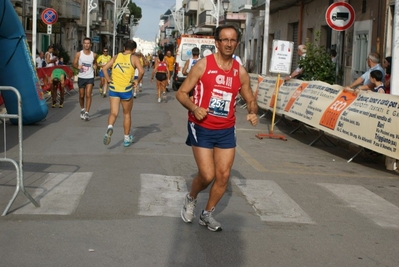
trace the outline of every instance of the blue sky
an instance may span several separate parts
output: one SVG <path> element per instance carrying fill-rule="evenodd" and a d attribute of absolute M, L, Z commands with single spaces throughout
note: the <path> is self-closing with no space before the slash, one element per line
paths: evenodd
<path fill-rule="evenodd" d="M 176 3 L 176 0 L 134 0 L 133 2 L 142 9 L 142 18 L 139 25 L 134 37 L 140 38 L 144 40 L 150 41 L 154 41 L 159 28 L 159 23 L 160 15 L 164 14 L 164 13 Z"/>

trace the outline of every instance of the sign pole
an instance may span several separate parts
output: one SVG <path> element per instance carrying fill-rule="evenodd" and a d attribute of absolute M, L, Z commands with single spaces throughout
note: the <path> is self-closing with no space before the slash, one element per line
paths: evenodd
<path fill-rule="evenodd" d="M 288 74 L 291 72 L 292 57 L 293 49 L 293 42 L 278 40 L 273 40 L 273 50 L 271 60 L 270 68 L 269 73 L 277 73 L 277 78 L 275 86 L 274 99 L 273 108 L 272 123 L 270 129 L 269 134 L 264 134 L 260 133 L 254 136 L 262 140 L 264 137 L 276 139 L 280 139 L 286 141 L 288 139 L 283 135 L 275 135 L 274 132 L 275 117 L 276 113 L 278 97 L 279 87 L 281 86 L 280 77 L 281 73 Z"/>
<path fill-rule="evenodd" d="M 35 62 L 36 58 L 37 42 L 37 4 L 37 0 L 33 0 L 32 17 L 32 49 L 31 53 L 32 53 L 33 62 Z"/>
<path fill-rule="evenodd" d="M 287 141 L 287 138 L 283 135 L 278 135 L 274 134 L 274 126 L 276 111 L 277 105 L 278 95 L 280 84 L 280 73 L 278 73 L 278 74 L 275 86 L 275 96 L 273 106 L 273 111 L 271 127 L 269 133 L 270 134 L 264 134 L 260 133 L 256 135 L 257 138 L 262 139 L 266 137 L 268 138 L 275 139 L 280 139 L 284 141 Z"/>

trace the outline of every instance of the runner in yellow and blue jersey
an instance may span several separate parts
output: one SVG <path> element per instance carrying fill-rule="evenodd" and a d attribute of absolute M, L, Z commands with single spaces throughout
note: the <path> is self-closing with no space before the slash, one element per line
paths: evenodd
<path fill-rule="evenodd" d="M 133 105 L 133 89 L 143 79 L 144 70 L 138 57 L 132 54 L 135 52 L 137 45 L 135 41 L 129 40 L 124 44 L 124 52 L 113 57 L 102 69 L 106 80 L 109 85 L 110 111 L 108 119 L 108 127 L 102 142 L 106 145 L 110 143 L 113 132 L 113 127 L 119 112 L 119 107 L 122 103 L 123 114 L 124 120 L 123 124 L 124 128 L 124 146 L 127 147 L 133 142 L 133 136 L 130 132 L 131 124 L 131 112 Z M 133 81 L 135 70 L 136 68 L 138 71 L 138 77 L 137 81 Z M 112 67 L 112 80 L 107 71 Z"/>
<path fill-rule="evenodd" d="M 107 90 L 107 86 L 104 87 L 106 84 L 105 78 L 101 68 L 107 64 L 111 59 L 111 57 L 108 53 L 108 49 L 106 48 L 103 49 L 103 54 L 99 56 L 98 56 L 96 61 L 99 68 L 100 68 L 99 72 L 100 80 L 100 90 L 99 88 L 100 94 L 104 97 L 106 97 Z M 111 72 L 109 68 L 108 72 L 109 76 Z"/>

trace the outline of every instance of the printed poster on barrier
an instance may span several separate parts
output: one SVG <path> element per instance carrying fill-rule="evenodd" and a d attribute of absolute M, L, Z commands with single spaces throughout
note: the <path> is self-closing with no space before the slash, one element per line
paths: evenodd
<path fill-rule="evenodd" d="M 293 52 L 294 43 L 293 42 L 278 40 L 273 40 L 273 49 L 271 59 L 270 70 L 268 70 L 272 73 L 286 74 L 290 74 L 291 72 L 291 68 Z"/>

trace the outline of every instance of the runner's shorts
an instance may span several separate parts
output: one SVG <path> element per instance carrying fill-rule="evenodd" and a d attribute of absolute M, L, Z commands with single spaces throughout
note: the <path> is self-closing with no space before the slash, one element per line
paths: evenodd
<path fill-rule="evenodd" d="M 86 85 L 90 84 L 94 85 L 94 78 L 78 78 L 78 87 L 81 88 L 86 88 Z"/>
<path fill-rule="evenodd" d="M 99 72 L 99 77 L 102 78 L 104 78 L 105 77 L 103 72 L 101 68 Z M 108 69 L 108 75 L 112 74 L 111 73 L 111 69 Z"/>
<path fill-rule="evenodd" d="M 205 148 L 213 149 L 214 147 L 221 148 L 236 148 L 236 135 L 235 126 L 227 129 L 215 130 L 211 130 L 200 126 L 192 122 L 188 122 L 188 136 L 186 142 L 187 145 L 191 146 L 195 146 Z"/>
<path fill-rule="evenodd" d="M 122 100 L 130 100 L 133 96 L 132 90 L 130 90 L 126 92 L 117 92 L 110 90 L 109 93 L 109 97 L 117 97 L 121 99 Z"/>

